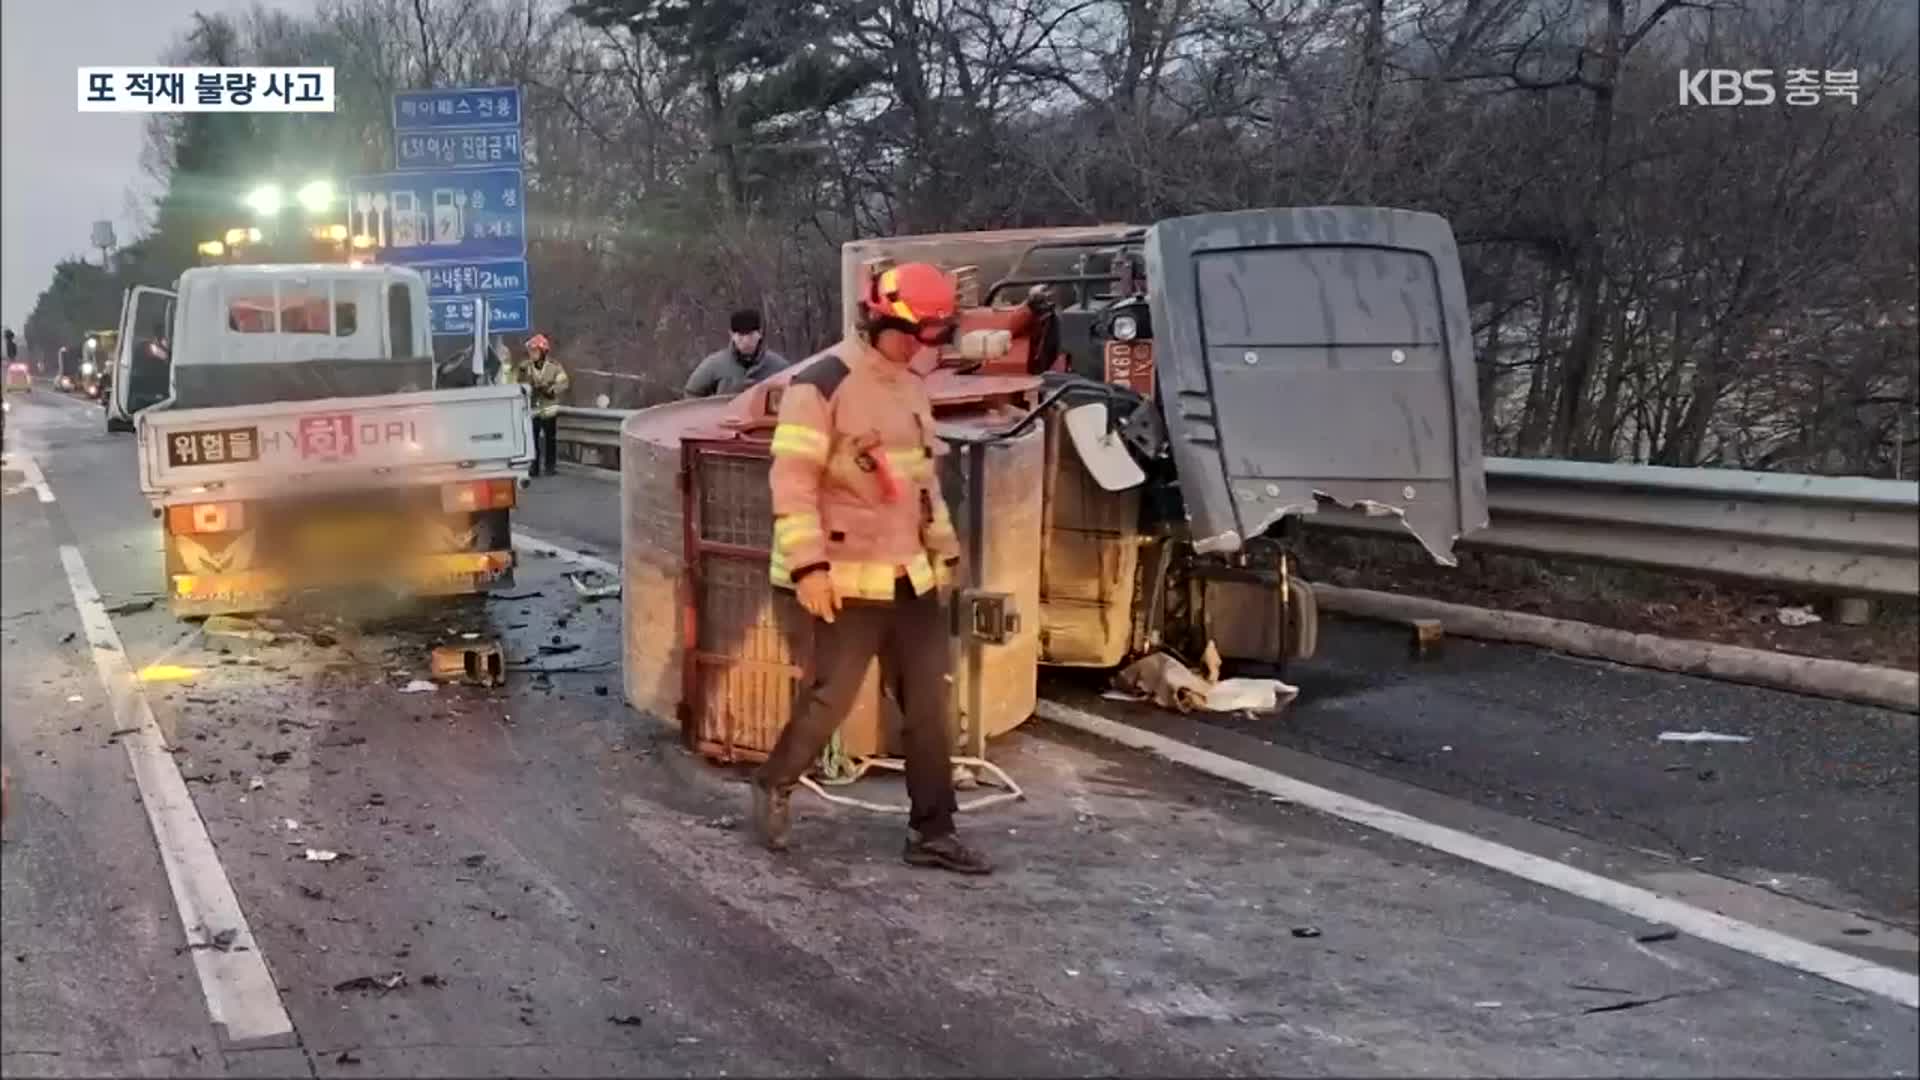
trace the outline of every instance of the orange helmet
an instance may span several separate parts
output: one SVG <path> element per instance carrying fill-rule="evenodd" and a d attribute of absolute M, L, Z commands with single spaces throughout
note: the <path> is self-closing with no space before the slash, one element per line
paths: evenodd
<path fill-rule="evenodd" d="M 525 346 L 529 352 L 536 350 L 547 352 L 551 352 L 551 342 L 543 333 L 536 333 L 525 341 Z"/>
<path fill-rule="evenodd" d="M 957 307 L 956 290 L 947 275 L 933 265 L 925 263 L 907 263 L 882 272 L 873 278 L 864 305 L 877 327 L 903 330 L 926 344 L 939 344 L 951 338 Z"/>

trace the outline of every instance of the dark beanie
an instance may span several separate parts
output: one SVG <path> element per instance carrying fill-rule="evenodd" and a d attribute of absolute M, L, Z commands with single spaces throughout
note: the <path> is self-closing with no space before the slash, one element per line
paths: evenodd
<path fill-rule="evenodd" d="M 730 318 L 730 332 L 742 334 L 757 332 L 762 330 L 762 321 L 759 311 L 752 309 L 742 309 L 734 311 Z"/>

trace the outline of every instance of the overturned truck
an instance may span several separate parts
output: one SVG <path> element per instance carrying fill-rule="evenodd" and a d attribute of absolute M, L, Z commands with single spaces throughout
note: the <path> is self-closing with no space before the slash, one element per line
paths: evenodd
<path fill-rule="evenodd" d="M 961 296 L 960 329 L 927 381 L 941 427 L 943 487 L 966 551 L 953 609 L 957 728 L 972 753 L 1032 713 L 1039 664 L 1103 669 L 1160 648 L 1195 660 L 1210 640 L 1224 657 L 1281 664 L 1313 655 L 1318 618 L 1311 584 L 1299 575 L 1293 549 L 1306 515 L 1350 523 L 1394 521 L 1446 565 L 1460 536 L 1486 526 L 1486 502 L 1468 309 L 1452 231 L 1443 218 L 1372 207 L 1257 210 L 1174 219 L 1147 226 L 1084 227 L 866 240 L 844 247 L 842 293 L 848 330 L 869 276 L 899 262 L 929 261 L 953 274 Z M 765 574 L 772 524 L 766 486 L 767 446 L 783 385 L 814 359 L 731 400 L 681 402 L 635 413 L 622 427 L 627 698 L 635 707 L 675 719 L 689 743 L 722 760 L 763 757 L 797 700 L 810 622 Z M 856 757 L 891 749 L 885 674 L 875 666 L 860 707 L 842 730 L 843 751 Z"/>

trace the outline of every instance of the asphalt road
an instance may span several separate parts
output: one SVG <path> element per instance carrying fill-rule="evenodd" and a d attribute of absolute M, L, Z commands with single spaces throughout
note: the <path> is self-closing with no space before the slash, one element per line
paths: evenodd
<path fill-rule="evenodd" d="M 617 608 L 577 602 L 554 559 L 527 558 L 512 599 L 444 605 L 393 620 L 293 619 L 272 644 L 210 636 L 138 602 L 161 586 L 157 540 L 134 485 L 131 439 L 102 434 L 97 410 L 40 394 L 14 399 L 7 448 L 31 455 L 56 501 L 41 502 L 24 467 L 7 469 L 0 541 L 4 756 L 13 773 L 0 924 L 0 1066 L 10 1075 L 992 1074 L 997 1075 L 1914 1075 L 1920 1034 L 1913 1010 L 1690 937 L 1645 942 L 1646 926 L 1613 911 L 1035 721 L 995 745 L 994 758 L 1027 787 L 1027 801 L 969 815 L 963 826 L 1004 865 L 986 880 L 931 876 L 898 863 L 899 820 L 801 801 L 795 851 L 779 859 L 751 848 L 737 824 L 746 802 L 738 778 L 687 757 L 659 724 L 619 702 Z M 110 606 L 126 662 L 146 675 L 142 688 L 293 1027 L 284 1037 L 236 1045 L 213 1020 L 192 949 L 218 928 L 180 926 L 178 882 L 168 882 L 115 713 L 92 660 L 59 546 L 73 545 Z M 523 516 L 528 528 L 612 552 L 617 487 L 565 476 L 535 487 Z M 522 667 L 504 688 L 404 693 L 432 645 L 466 633 L 496 636 Z"/>
<path fill-rule="evenodd" d="M 1283 673 L 1302 693 L 1283 718 L 1215 717 L 1212 722 L 1235 732 L 1622 847 L 1641 850 L 1793 898 L 1910 931 L 1920 925 L 1920 725 L 1911 714 L 1567 656 L 1520 646 L 1453 640 L 1427 659 L 1413 659 L 1406 629 L 1334 618 L 1325 624 L 1318 656 Z M 615 556 L 619 550 L 619 486 L 580 468 L 535 487 L 522 520 L 531 528 L 573 539 L 576 548 Z M 1748 743 L 1680 744 L 1659 742 L 1661 733 L 1704 731 L 1747 736 Z M 1086 702 L 1095 679 L 1058 674 L 1047 679 L 1050 690 Z"/>

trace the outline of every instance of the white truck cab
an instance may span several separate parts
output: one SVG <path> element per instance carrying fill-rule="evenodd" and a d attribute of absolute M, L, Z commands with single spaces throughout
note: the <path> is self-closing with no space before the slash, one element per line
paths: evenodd
<path fill-rule="evenodd" d="M 123 306 L 109 417 L 138 431 L 140 484 L 163 526 L 170 605 L 181 616 L 264 610 L 308 589 L 377 586 L 419 596 L 477 592 L 512 580 L 511 511 L 531 465 L 530 412 L 523 388 L 507 384 L 437 388 L 424 277 L 404 266 L 222 265 L 186 271 L 175 290 L 130 289 Z"/>

